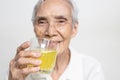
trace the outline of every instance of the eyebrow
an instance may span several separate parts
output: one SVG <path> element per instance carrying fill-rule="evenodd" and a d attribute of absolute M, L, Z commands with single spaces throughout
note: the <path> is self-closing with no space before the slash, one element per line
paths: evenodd
<path fill-rule="evenodd" d="M 65 17 L 63 16 L 55 16 L 55 19 L 63 19 L 67 21 L 69 20 Z M 45 17 L 37 17 L 36 20 L 47 20 L 47 18 Z"/>
<path fill-rule="evenodd" d="M 68 19 L 66 17 L 62 16 L 55 16 L 55 19 L 63 19 L 67 21 Z"/>
<path fill-rule="evenodd" d="M 37 17 L 37 20 L 47 20 L 47 18 L 43 17 Z"/>

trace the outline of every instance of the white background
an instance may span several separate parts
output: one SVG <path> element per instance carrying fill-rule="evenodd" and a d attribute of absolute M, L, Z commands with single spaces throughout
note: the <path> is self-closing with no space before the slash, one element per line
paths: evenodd
<path fill-rule="evenodd" d="M 120 33 L 120 0 L 79 0 L 79 9 L 80 13 L 79 18 L 80 23 L 78 35 L 74 38 L 72 42 L 72 46 L 76 48 L 79 52 L 92 56 L 99 60 L 103 66 L 103 68 L 106 80 L 120 80 Z M 8 68 L 9 62 L 13 57 L 15 55 L 17 46 L 18 46 L 23 42 L 30 39 L 30 37 L 34 36 L 33 28 L 32 25 L 31 21 L 32 11 L 33 7 L 37 1 L 38 0 L 0 0 L 0 72 L 1 72 L 0 76 L 0 80 L 3 80 L 3 76 L 6 76 L 2 73 L 6 73 L 6 72 Z"/>

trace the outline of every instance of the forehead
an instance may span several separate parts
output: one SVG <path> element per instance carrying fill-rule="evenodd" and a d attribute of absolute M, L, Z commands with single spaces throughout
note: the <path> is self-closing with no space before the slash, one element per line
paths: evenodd
<path fill-rule="evenodd" d="M 37 11 L 36 16 L 58 16 L 56 15 L 61 16 L 65 16 L 72 17 L 72 8 L 70 4 L 69 4 L 67 0 L 46 0 L 43 2 L 42 3 L 39 7 Z"/>

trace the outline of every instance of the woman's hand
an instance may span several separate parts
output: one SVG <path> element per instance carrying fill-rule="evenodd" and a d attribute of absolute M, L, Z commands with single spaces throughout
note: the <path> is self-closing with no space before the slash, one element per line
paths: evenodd
<path fill-rule="evenodd" d="M 28 41 L 24 43 L 17 48 L 17 52 L 15 57 L 10 61 L 9 70 L 9 80 L 25 80 L 25 77 L 30 73 L 36 72 L 39 71 L 40 67 L 39 66 L 41 63 L 41 61 L 36 59 L 36 58 L 40 57 L 40 53 L 31 51 L 29 50 L 26 51 L 25 49 L 27 49 L 30 45 L 30 41 L 29 43 Z M 29 64 L 35 65 L 32 67 L 27 67 L 28 63 Z"/>

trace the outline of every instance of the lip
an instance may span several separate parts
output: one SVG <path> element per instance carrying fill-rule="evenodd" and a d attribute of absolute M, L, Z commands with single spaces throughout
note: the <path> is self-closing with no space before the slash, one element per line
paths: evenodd
<path fill-rule="evenodd" d="M 53 43 L 59 43 L 63 42 L 63 40 L 56 38 L 53 39 L 53 38 L 42 37 L 49 40 Z M 38 39 L 43 39 L 39 37 L 38 37 Z"/>
<path fill-rule="evenodd" d="M 58 45 L 61 41 L 50 41 L 49 43 L 54 45 Z"/>
<path fill-rule="evenodd" d="M 50 40 L 51 42 L 56 43 L 60 43 L 62 41 L 56 41 Z"/>
<path fill-rule="evenodd" d="M 61 42 L 63 40 L 58 38 L 54 38 L 42 37 L 36 37 L 39 39 L 45 39 L 56 42 Z"/>

